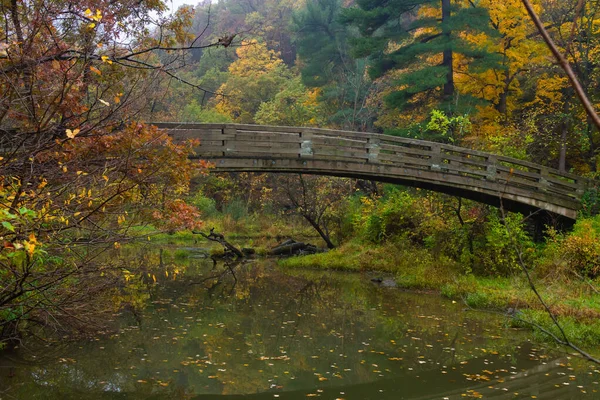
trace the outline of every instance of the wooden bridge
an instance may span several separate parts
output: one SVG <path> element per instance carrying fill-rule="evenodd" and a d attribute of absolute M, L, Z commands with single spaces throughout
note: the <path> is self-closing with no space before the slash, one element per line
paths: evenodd
<path fill-rule="evenodd" d="M 158 123 L 158 127 L 166 130 L 176 141 L 194 138 L 202 141 L 192 157 L 210 160 L 218 172 L 261 172 L 313 174 L 346 177 L 385 182 L 417 187 L 458 196 L 497 206 L 501 203 L 508 210 L 529 213 L 541 210 L 575 220 L 584 192 L 592 183 L 587 179 L 529 162 L 494 154 L 438 143 L 379 134 L 310 128 L 228 124 L 202 124 Z"/>

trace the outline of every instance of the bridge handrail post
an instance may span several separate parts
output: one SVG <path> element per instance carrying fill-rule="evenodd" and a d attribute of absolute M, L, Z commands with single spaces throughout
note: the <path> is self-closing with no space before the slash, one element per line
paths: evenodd
<path fill-rule="evenodd" d="M 491 181 L 496 181 L 497 177 L 497 172 L 498 158 L 494 155 L 489 155 L 486 160 L 488 165 L 487 164 L 486 170 L 487 174 L 486 176 L 486 180 Z"/>
<path fill-rule="evenodd" d="M 430 160 L 430 169 L 439 171 L 442 169 L 441 162 L 441 144 L 437 143 L 432 143 L 430 146 L 431 151 Z"/>
<path fill-rule="evenodd" d="M 546 192 L 548 189 L 550 185 L 548 178 L 550 177 L 548 167 L 541 166 L 540 169 L 540 177 L 538 181 L 540 190 Z"/>
<path fill-rule="evenodd" d="M 381 139 L 377 137 L 369 137 L 367 140 L 366 147 L 366 151 L 368 156 L 367 161 L 369 163 L 377 163 L 381 145 Z"/>
<path fill-rule="evenodd" d="M 230 135 L 234 138 L 237 132 L 237 131 L 236 127 L 226 126 L 222 129 L 222 134 L 225 135 Z M 223 151 L 223 156 L 226 156 L 230 151 L 231 150 L 226 147 L 226 142 L 225 137 L 222 141 Z M 235 150 L 232 151 L 235 152 Z"/>
<path fill-rule="evenodd" d="M 313 133 L 308 130 L 302 130 L 299 135 L 301 141 L 300 145 L 299 158 L 306 158 L 313 157 L 314 154 L 312 137 L 313 139 Z"/>

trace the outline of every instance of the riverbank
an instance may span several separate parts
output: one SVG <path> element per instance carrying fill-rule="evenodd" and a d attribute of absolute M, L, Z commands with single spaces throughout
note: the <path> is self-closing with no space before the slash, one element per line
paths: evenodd
<path fill-rule="evenodd" d="M 378 277 L 383 274 L 392 277 L 401 288 L 435 291 L 448 298 L 463 303 L 467 307 L 479 310 L 488 310 L 506 314 L 510 311 L 517 310 L 518 319 L 512 318 L 506 322 L 515 325 L 532 328 L 536 339 L 551 340 L 547 335 L 524 321 L 528 321 L 541 326 L 553 333 L 559 335 L 558 329 L 554 325 L 531 289 L 523 273 L 517 273 L 508 277 L 484 277 L 466 273 L 465 268 L 458 263 L 446 257 L 434 257 L 429 250 L 402 243 L 389 243 L 366 247 L 357 242 L 353 241 L 327 253 L 283 259 L 278 263 L 285 268 L 314 268 L 347 271 L 368 272 L 369 277 Z M 600 344 L 600 295 L 592 283 L 567 279 L 563 277 L 542 278 L 534 275 L 535 284 L 542 297 L 558 317 L 560 323 L 572 342 L 591 346 Z"/>

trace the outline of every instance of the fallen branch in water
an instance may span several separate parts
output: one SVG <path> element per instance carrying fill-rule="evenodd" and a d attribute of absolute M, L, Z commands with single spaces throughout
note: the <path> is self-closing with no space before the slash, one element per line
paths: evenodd
<path fill-rule="evenodd" d="M 230 251 L 235 254 L 239 258 L 245 258 L 245 254 L 240 250 L 229 242 L 225 240 L 224 235 L 220 234 L 221 233 L 214 232 L 214 228 L 211 229 L 208 235 L 202 232 L 198 231 L 192 231 L 193 234 L 199 234 L 208 240 L 211 241 L 220 243 L 225 249 Z"/>

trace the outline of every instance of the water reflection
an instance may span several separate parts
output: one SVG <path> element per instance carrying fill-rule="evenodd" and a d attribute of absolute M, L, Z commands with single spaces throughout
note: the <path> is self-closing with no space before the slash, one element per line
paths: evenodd
<path fill-rule="evenodd" d="M 378 287 L 361 275 L 310 271 L 283 272 L 264 261 L 242 264 L 214 264 L 209 260 L 190 258 L 177 271 L 161 257 L 149 269 L 141 289 L 148 304 L 142 312 L 125 311 L 115 317 L 116 332 L 90 341 L 48 345 L 40 357 L 33 359 L 25 349 L 0 359 L 0 398 L 173 399 L 201 398 L 298 399 L 317 397 L 328 399 L 385 399 L 534 398 L 563 399 L 596 398 L 598 374 L 584 369 L 574 372 L 564 355 L 552 355 L 527 343 L 527 334 L 502 327 L 503 320 L 495 316 L 464 311 L 459 304 L 453 304 L 434 295 L 407 293 L 396 289 Z"/>

